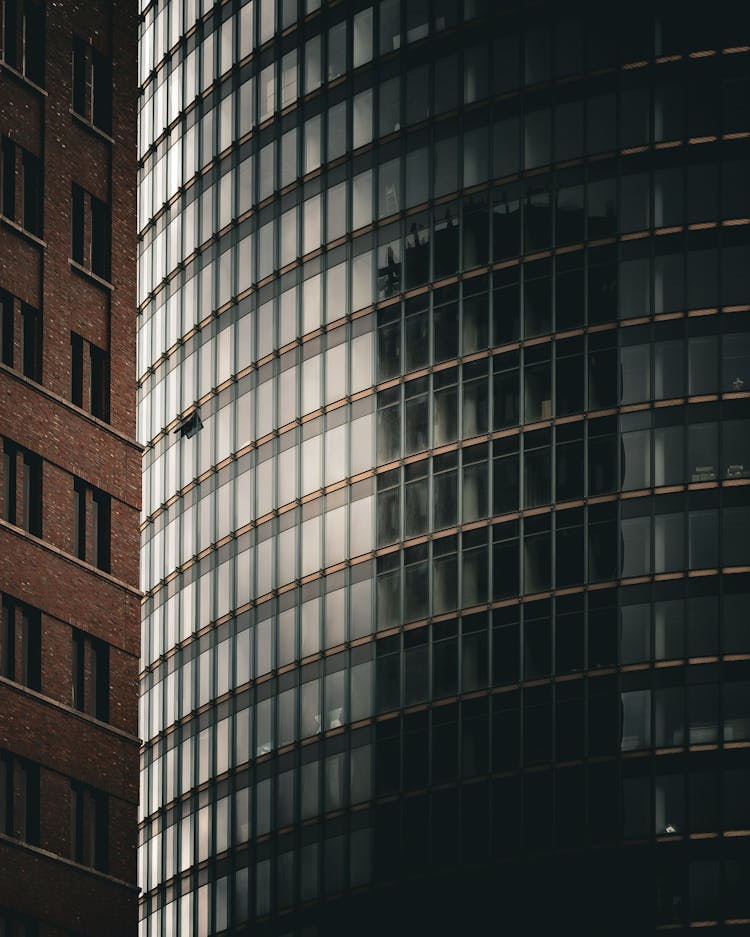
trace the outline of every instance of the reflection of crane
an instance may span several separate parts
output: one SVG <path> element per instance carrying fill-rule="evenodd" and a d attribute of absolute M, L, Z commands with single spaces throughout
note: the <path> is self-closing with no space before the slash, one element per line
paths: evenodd
<path fill-rule="evenodd" d="M 387 184 L 385 187 L 385 216 L 398 212 L 400 209 L 396 184 Z"/>
<path fill-rule="evenodd" d="M 412 224 L 409 233 L 406 238 L 406 245 L 407 249 L 417 247 L 426 244 L 428 241 L 428 232 L 426 226 L 422 223 L 411 222 Z"/>
<path fill-rule="evenodd" d="M 396 259 L 392 244 L 387 247 L 386 264 L 382 267 L 378 267 L 378 284 L 379 290 L 383 296 L 389 297 L 398 293 L 400 288 L 401 264 Z"/>

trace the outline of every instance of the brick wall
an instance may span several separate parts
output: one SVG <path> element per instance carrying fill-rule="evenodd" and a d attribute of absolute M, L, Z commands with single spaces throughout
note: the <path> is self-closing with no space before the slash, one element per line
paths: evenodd
<path fill-rule="evenodd" d="M 137 682 L 140 624 L 139 566 L 140 450 L 135 441 L 136 83 L 136 6 L 104 0 L 59 4 L 46 1 L 44 90 L 0 62 L 0 133 L 42 159 L 44 185 L 42 237 L 34 238 L 0 217 L 0 288 L 42 311 L 41 385 L 0 364 L 0 433 L 43 459 L 42 537 L 36 538 L 0 519 L 0 591 L 41 610 L 41 690 L 37 693 L 0 676 L 0 747 L 40 766 L 40 839 L 37 847 L 0 835 L 0 907 L 37 919 L 40 935 L 136 935 L 137 921 L 136 856 L 138 783 Z M 72 113 L 72 39 L 75 34 L 112 59 L 112 134 L 103 134 Z M 111 275 L 108 284 L 71 263 L 72 186 L 74 182 L 112 208 Z M 73 556 L 73 481 L 76 477 L 111 495 L 111 573 L 105 573 Z M 73 780 L 108 793 L 108 866 L 105 874 L 71 862 L 71 784 Z M 72 708 L 73 629 L 109 643 L 109 724 Z M 110 421 L 109 426 L 71 403 L 71 331 L 110 353 Z"/>

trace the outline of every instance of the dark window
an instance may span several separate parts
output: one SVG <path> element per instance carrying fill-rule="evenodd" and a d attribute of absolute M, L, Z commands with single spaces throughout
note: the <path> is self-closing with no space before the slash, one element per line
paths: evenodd
<path fill-rule="evenodd" d="M 11 220 L 15 219 L 15 192 L 16 160 L 15 145 L 10 139 L 3 137 L 0 149 L 0 157 L 2 164 L 2 187 L 0 193 L 0 213 Z"/>
<path fill-rule="evenodd" d="M 73 183 L 72 190 L 72 240 L 71 251 L 73 260 L 84 265 L 84 247 L 85 197 L 85 192 L 78 186 Z"/>
<path fill-rule="evenodd" d="M 0 361 L 12 368 L 14 359 L 14 307 L 13 298 L 10 294 L 0 291 Z"/>
<path fill-rule="evenodd" d="M 5 0 L 3 7 L 3 58 L 6 63 L 14 68 L 18 67 L 19 59 L 18 51 L 19 15 L 19 5 L 18 0 Z"/>
<path fill-rule="evenodd" d="M 42 235 L 42 171 L 41 162 L 38 158 L 4 136 L 1 147 L 2 169 L 2 186 L 0 196 L 0 212 L 7 218 L 21 224 L 24 229 L 37 236 Z M 20 190 L 21 204 L 17 204 L 17 179 L 20 179 Z"/>
<path fill-rule="evenodd" d="M 3 448 L 3 516 L 10 524 L 16 524 L 35 536 L 41 536 L 42 528 L 42 463 L 41 458 L 6 439 Z"/>
<path fill-rule="evenodd" d="M 3 7 L 2 40 L 2 58 L 7 65 L 22 72 L 25 76 L 38 85 L 42 85 L 44 78 L 44 10 L 42 4 L 26 0 L 4 0 Z"/>
<path fill-rule="evenodd" d="M 78 36 L 73 36 L 72 63 L 72 77 L 73 109 L 79 114 L 84 115 L 86 108 L 86 42 Z"/>
<path fill-rule="evenodd" d="M 20 302 L 10 294 L 0 291 L 0 361 L 12 368 L 17 363 L 21 364 L 24 375 L 36 381 L 41 381 L 41 316 L 39 311 L 28 305 Z M 20 350 L 20 363 L 18 359 L 17 350 Z"/>
<path fill-rule="evenodd" d="M 0 829 L 4 834 L 32 844 L 39 844 L 39 773 L 38 766 L 17 757 L 8 752 L 0 752 Z"/>
<path fill-rule="evenodd" d="M 91 120 L 98 127 L 109 132 L 112 128 L 112 64 L 108 57 L 95 49 L 93 49 L 91 59 Z"/>
<path fill-rule="evenodd" d="M 23 51 L 23 70 L 25 75 L 38 85 L 42 85 L 44 81 L 44 41 L 45 37 L 44 20 L 44 11 L 42 5 L 25 0 L 24 5 Z"/>
<path fill-rule="evenodd" d="M 107 866 L 108 839 L 107 835 L 108 819 L 108 806 L 106 794 L 76 782 L 71 782 L 71 858 L 78 863 L 105 871 Z"/>
<path fill-rule="evenodd" d="M 74 111 L 107 133 L 111 132 L 111 94 L 112 80 L 110 59 L 92 47 L 82 37 L 74 36 L 72 55 L 72 90 Z"/>
<path fill-rule="evenodd" d="M 72 705 L 78 710 L 89 714 L 102 721 L 107 721 L 109 717 L 109 646 L 104 642 L 77 629 L 73 629 Z"/>
<path fill-rule="evenodd" d="M 109 244 L 110 228 L 109 207 L 91 195 L 90 199 L 91 221 L 91 268 L 94 273 L 106 279 L 110 277 L 110 253 Z"/>
<path fill-rule="evenodd" d="M 38 236 L 42 235 L 42 172 L 41 161 L 31 153 L 24 151 L 22 157 L 23 189 L 23 225 L 25 229 Z"/>
<path fill-rule="evenodd" d="M 518 437 L 509 437 L 495 442 L 494 455 L 493 514 L 497 515 L 512 511 L 518 510 L 519 498 L 519 470 Z"/>
<path fill-rule="evenodd" d="M 190 415 L 186 417 L 175 432 L 179 432 L 180 435 L 189 439 L 196 435 L 203 427 L 203 423 L 200 416 L 200 412 L 197 408 Z"/>
<path fill-rule="evenodd" d="M 40 690 L 41 658 L 41 632 L 39 611 L 9 596 L 2 596 L 2 631 L 0 635 L 0 672 L 3 676 L 36 690 Z"/>
<path fill-rule="evenodd" d="M 83 407 L 83 388 L 84 384 L 83 369 L 83 361 L 84 357 L 83 348 L 86 341 L 75 333 L 71 333 L 71 400 L 76 406 Z"/>
<path fill-rule="evenodd" d="M 38 933 L 37 925 L 34 921 L 2 909 L 0 909 L 0 934 L 3 937 L 37 937 Z"/>
<path fill-rule="evenodd" d="M 109 417 L 109 357 L 107 353 L 93 345 L 90 345 L 91 399 L 90 403 L 92 415 L 107 421 Z"/>
<path fill-rule="evenodd" d="M 22 304 L 21 309 L 23 328 L 23 371 L 24 375 L 38 382 L 41 381 L 41 316 L 38 310 L 26 304 Z"/>
<path fill-rule="evenodd" d="M 5 520 L 12 524 L 16 524 L 17 506 L 17 495 L 18 455 L 16 447 L 6 440 L 4 445 L 3 458 L 3 515 Z"/>
<path fill-rule="evenodd" d="M 74 553 L 81 559 L 105 571 L 110 570 L 110 526 L 111 500 L 108 494 L 92 486 L 77 477 L 74 481 Z"/>
<path fill-rule="evenodd" d="M 110 209 L 106 204 L 83 190 L 80 186 L 73 183 L 72 190 L 72 216 L 71 249 L 72 259 L 103 279 L 110 279 Z"/>
<path fill-rule="evenodd" d="M 71 399 L 74 404 L 88 410 L 99 419 L 109 420 L 109 354 L 75 333 L 71 333 Z"/>

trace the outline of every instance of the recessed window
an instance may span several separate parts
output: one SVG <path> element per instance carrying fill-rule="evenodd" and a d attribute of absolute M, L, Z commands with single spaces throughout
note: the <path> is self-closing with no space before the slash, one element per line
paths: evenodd
<path fill-rule="evenodd" d="M 72 55 L 72 104 L 74 111 L 107 133 L 111 132 L 112 116 L 112 75 L 111 60 L 80 37 L 74 35 Z"/>
<path fill-rule="evenodd" d="M 35 921 L 0 908 L 0 933 L 4 935 L 12 935 L 12 937 L 38 937 L 38 929 Z"/>
<path fill-rule="evenodd" d="M 111 223 L 109 206 L 74 183 L 72 189 L 72 212 L 71 255 L 73 260 L 101 278 L 110 280 L 110 239 Z"/>
<path fill-rule="evenodd" d="M 5 594 L 2 598 L 2 629 L 0 633 L 0 672 L 2 676 L 38 691 L 41 686 L 41 631 L 39 610 L 25 604 Z"/>
<path fill-rule="evenodd" d="M 42 536 L 42 461 L 39 456 L 27 450 L 10 440 L 5 439 L 3 446 L 3 516 L 6 521 L 22 528 L 35 536 Z"/>
<path fill-rule="evenodd" d="M 109 354 L 75 333 L 71 333 L 71 399 L 75 405 L 87 410 L 100 419 L 109 420 Z"/>
<path fill-rule="evenodd" d="M 0 290 L 0 362 L 14 368 L 33 380 L 40 382 L 42 361 L 41 350 L 41 313 L 37 310 L 8 293 Z"/>
<path fill-rule="evenodd" d="M 104 642 L 77 629 L 73 629 L 72 639 L 73 645 L 72 662 L 72 705 L 78 710 L 106 722 L 109 717 L 109 646 Z"/>
<path fill-rule="evenodd" d="M 104 571 L 110 571 L 110 542 L 111 498 L 108 494 L 78 478 L 74 478 L 74 521 L 73 534 L 74 552 L 79 558 Z"/>
<path fill-rule="evenodd" d="M 3 13 L 2 32 L 3 36 L 2 59 L 5 63 L 23 74 L 37 85 L 42 85 L 44 80 L 44 51 L 45 29 L 43 4 L 26 0 L 4 0 L 2 7 Z"/>
<path fill-rule="evenodd" d="M 2 183 L 0 190 L 0 213 L 6 218 L 17 223 L 26 230 L 38 237 L 42 235 L 42 167 L 40 159 L 7 137 L 3 137 L 0 152 Z"/>
<path fill-rule="evenodd" d="M 104 871 L 108 868 L 108 801 L 105 793 L 73 781 L 71 785 L 70 834 L 71 858 L 78 863 Z"/>
<path fill-rule="evenodd" d="M 39 844 L 39 817 L 40 813 L 39 794 L 39 767 L 6 751 L 0 751 L 0 832 L 31 844 Z"/>

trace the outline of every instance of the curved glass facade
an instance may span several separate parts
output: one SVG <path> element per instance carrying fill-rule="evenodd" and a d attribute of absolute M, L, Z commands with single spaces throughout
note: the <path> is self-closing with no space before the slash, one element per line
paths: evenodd
<path fill-rule="evenodd" d="M 579 933 L 639 934 L 707 921 L 741 937 L 750 922 L 750 540 L 750 31 L 740 4 L 718 4 L 712 22 L 683 4 L 631 3 L 622 11 L 569 2 L 525 7 L 486 0 L 386 0 L 321 4 L 320 0 L 163 0 L 141 4 L 139 192 L 139 438 L 144 442 L 142 582 L 144 590 L 142 684 L 141 937 L 181 937 L 236 932 L 313 937 L 342 933 L 474 933 L 488 918 L 530 935 L 574 922 Z"/>

